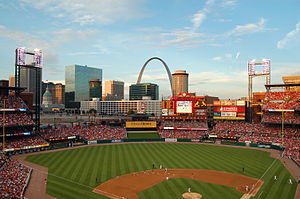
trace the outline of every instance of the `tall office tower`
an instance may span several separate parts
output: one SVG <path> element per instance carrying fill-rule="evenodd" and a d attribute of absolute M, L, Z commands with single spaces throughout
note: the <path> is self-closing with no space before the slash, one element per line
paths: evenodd
<path fill-rule="evenodd" d="M 147 83 L 142 83 L 138 84 L 132 84 L 129 88 L 129 99 L 132 100 L 141 100 L 146 96 L 151 97 L 151 100 L 158 100 L 159 98 L 159 87 L 157 84 Z"/>
<path fill-rule="evenodd" d="M 9 87 L 15 87 L 15 77 L 16 76 L 13 75 L 9 76 Z M 9 93 L 14 93 L 14 91 L 12 90 L 10 90 Z"/>
<path fill-rule="evenodd" d="M 55 104 L 65 104 L 65 85 L 61 84 L 62 83 L 58 83 L 56 84 L 55 85 Z"/>
<path fill-rule="evenodd" d="M 40 93 L 42 93 L 42 70 L 37 70 L 33 68 L 21 67 L 20 68 L 20 87 L 26 88 L 25 91 L 34 93 L 33 94 L 33 102 L 35 105 L 36 92 L 37 84 L 39 84 L 40 89 Z M 37 82 L 37 80 L 38 79 L 41 81 Z M 40 98 L 42 96 L 41 94 Z M 41 98 L 40 101 L 41 103 Z"/>
<path fill-rule="evenodd" d="M 95 98 L 99 98 L 101 101 L 102 95 L 102 83 L 99 79 L 95 78 L 94 78 L 89 81 L 89 97 L 90 99 Z"/>
<path fill-rule="evenodd" d="M 110 80 L 106 81 L 105 82 L 105 96 L 107 101 L 111 101 L 120 100 L 124 99 L 124 82 L 120 81 Z"/>
<path fill-rule="evenodd" d="M 102 69 L 98 68 L 94 68 L 86 66 L 78 65 L 72 65 L 70 66 L 66 66 L 65 71 L 65 102 L 66 108 L 79 108 L 80 104 L 80 100 L 81 101 L 89 100 L 89 80 L 95 78 L 99 79 L 102 83 Z"/>
<path fill-rule="evenodd" d="M 179 93 L 184 92 L 188 93 L 188 76 L 189 74 L 184 70 L 176 70 L 172 75 L 173 92 L 173 96 L 175 96 Z"/>
<path fill-rule="evenodd" d="M 15 77 L 16 76 L 12 75 L 10 76 L 9 77 L 9 87 L 14 87 L 15 85 Z"/>
<path fill-rule="evenodd" d="M 300 84 L 300 75 L 294 75 L 292 76 L 282 76 L 282 81 L 283 79 L 284 84 Z M 291 91 L 300 91 L 300 86 L 293 86 L 289 87 L 287 87 L 284 89 Z"/>

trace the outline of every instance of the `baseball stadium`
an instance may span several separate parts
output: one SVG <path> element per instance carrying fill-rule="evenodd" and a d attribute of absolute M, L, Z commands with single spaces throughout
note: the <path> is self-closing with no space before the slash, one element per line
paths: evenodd
<path fill-rule="evenodd" d="M 252 79 L 255 75 L 250 67 L 257 63 L 249 63 L 249 99 L 224 100 L 211 96 L 197 96 L 193 93 L 183 92 L 176 93 L 168 99 L 160 102 L 160 115 L 150 114 L 150 105 L 143 101 L 137 106 L 125 110 L 119 115 L 101 115 L 99 110 L 93 110 L 79 115 L 66 113 L 52 114 L 40 113 L 40 90 L 38 86 L 34 97 L 19 86 L 20 76 L 16 76 L 16 87 L 9 87 L 7 81 L 0 81 L 0 121 L 1 126 L 0 179 L 0 199 L 93 199 L 102 198 L 131 199 L 142 198 L 149 199 L 158 198 L 214 199 L 218 198 L 265 199 L 300 199 L 300 97 L 299 84 L 288 84 L 278 85 L 266 84 L 266 92 L 252 92 Z M 272 87 L 281 87 L 283 91 L 273 91 Z M 142 69 L 139 79 L 147 63 L 154 58 L 150 58 Z M 265 74 L 268 81 L 269 73 L 267 69 Z M 16 63 L 16 71 L 22 66 Z M 35 97 L 35 104 L 31 103 Z M 49 97 L 46 91 L 45 97 Z"/>
<path fill-rule="evenodd" d="M 282 126 L 275 121 L 275 113 L 264 112 L 261 122 L 251 124 L 244 120 L 247 116 L 248 107 L 246 101 L 217 101 L 213 98 L 207 96 L 201 97 L 194 96 L 187 93 L 182 93 L 161 104 L 165 113 L 158 120 L 146 114 L 139 114 L 124 117 L 122 121 L 113 117 L 97 118 L 92 122 L 84 122 L 68 127 L 55 128 L 49 124 L 46 128 L 42 128 L 38 134 L 33 134 L 34 123 L 27 112 L 28 107 L 20 97 L 14 96 L 1 96 L 1 103 L 6 105 L 12 110 L 3 111 L 1 119 L 5 119 L 6 133 L 5 141 L 1 145 L 5 147 L 1 155 L 1 176 L 9 176 L 1 181 L 1 198 L 73 198 L 217 198 L 299 198 L 299 192 L 299 134 L 299 113 L 294 102 L 286 105 L 295 107 L 295 112 L 286 114 L 285 135 L 281 135 Z M 289 95 L 300 96 L 291 91 L 283 93 L 266 93 L 267 97 L 274 98 Z M 236 120 L 228 120 L 229 115 L 221 117 L 219 111 L 236 111 Z M 269 103 L 261 104 L 266 109 L 275 103 Z M 29 134 L 16 135 L 15 132 L 25 131 Z M 64 124 L 66 117 L 62 115 L 61 119 Z"/>

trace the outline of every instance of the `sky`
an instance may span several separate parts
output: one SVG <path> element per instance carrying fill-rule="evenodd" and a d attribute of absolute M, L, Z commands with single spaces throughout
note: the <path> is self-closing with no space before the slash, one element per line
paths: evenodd
<path fill-rule="evenodd" d="M 189 92 L 194 92 L 198 95 L 206 95 L 217 96 L 223 99 L 233 99 L 247 96 L 248 87 L 247 62 L 254 59 L 258 62 L 265 58 L 271 59 L 271 83 L 282 83 L 281 77 L 285 75 L 300 75 L 300 0 L 144 0 L 17 0 L 0 0 L 0 79 L 5 79 L 14 74 L 15 48 L 22 46 L 31 49 L 38 48 L 42 50 L 44 57 L 43 75 L 42 80 L 65 83 L 65 66 L 79 64 L 103 69 L 103 80 L 117 80 L 125 82 L 125 94 L 128 94 L 128 86 L 136 82 L 140 70 L 144 63 L 152 57 L 159 57 L 165 61 L 171 72 L 178 70 L 186 70 L 189 75 Z M 160 95 L 165 98 L 171 95 L 170 87 L 167 73 L 162 63 L 157 60 L 153 60 L 147 65 L 142 78 L 142 82 L 157 83 L 160 88 Z M 253 83 L 255 92 L 264 91 L 264 77 L 255 77 Z"/>

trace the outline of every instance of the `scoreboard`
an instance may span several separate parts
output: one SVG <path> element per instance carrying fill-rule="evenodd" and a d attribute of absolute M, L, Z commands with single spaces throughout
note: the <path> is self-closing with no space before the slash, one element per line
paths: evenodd
<path fill-rule="evenodd" d="M 214 114 L 213 118 L 216 119 L 235 120 L 245 120 L 246 114 L 246 102 L 244 101 L 214 101 L 214 106 L 213 111 L 214 109 Z"/>

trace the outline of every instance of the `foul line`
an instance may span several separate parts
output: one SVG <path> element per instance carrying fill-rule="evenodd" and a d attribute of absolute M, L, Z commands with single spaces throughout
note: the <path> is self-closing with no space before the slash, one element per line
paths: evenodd
<path fill-rule="evenodd" d="M 263 174 L 257 181 L 254 186 L 255 188 L 257 184 L 260 180 L 261 180 L 270 169 L 273 165 L 275 163 L 276 159 L 274 159 L 272 163 Z M 253 189 L 249 192 L 249 194 L 253 194 L 251 193 L 255 190 Z"/>
<path fill-rule="evenodd" d="M 50 174 L 52 173 L 42 171 L 36 168 L 29 167 L 32 168 L 34 170 L 39 172 L 43 174 L 48 174 L 49 176 L 53 176 L 64 180 L 73 183 L 83 186 L 87 188 L 91 188 L 90 189 L 99 191 L 113 196 L 119 198 L 123 198 L 120 196 L 118 196 L 114 194 L 107 192 L 104 191 L 96 188 L 91 187 L 91 186 L 80 183 L 66 178 L 59 176 L 58 176 L 54 174 Z"/>

